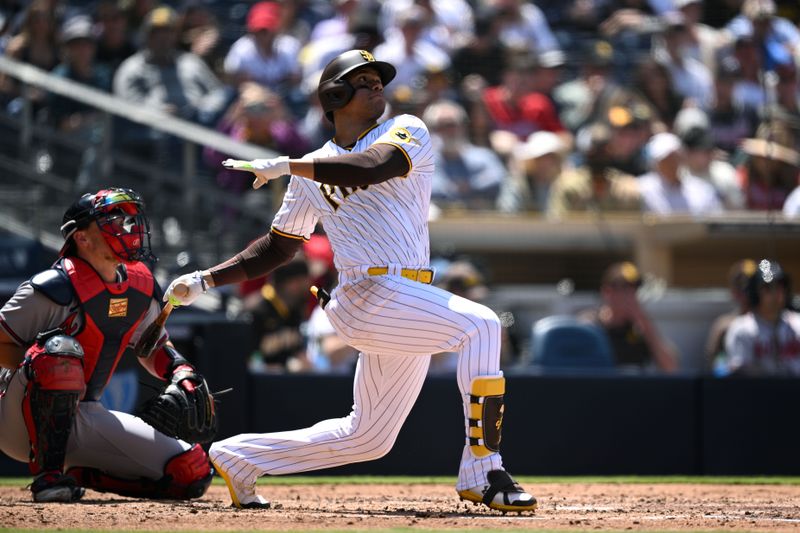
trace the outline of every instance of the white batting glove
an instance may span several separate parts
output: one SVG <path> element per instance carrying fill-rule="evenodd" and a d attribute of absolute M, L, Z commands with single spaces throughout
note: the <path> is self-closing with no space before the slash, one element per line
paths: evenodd
<path fill-rule="evenodd" d="M 174 307 L 186 305 L 191 305 L 199 296 L 207 291 L 208 286 L 203 277 L 202 272 L 198 270 L 192 273 L 183 275 L 173 280 L 164 294 L 163 301 L 168 302 Z"/>
<path fill-rule="evenodd" d="M 222 162 L 223 166 L 228 169 L 246 171 L 252 172 L 256 177 L 252 185 L 253 189 L 257 189 L 268 182 L 281 176 L 290 174 L 289 156 L 280 156 L 280 157 L 269 159 L 259 159 L 248 161 L 229 159 Z"/>

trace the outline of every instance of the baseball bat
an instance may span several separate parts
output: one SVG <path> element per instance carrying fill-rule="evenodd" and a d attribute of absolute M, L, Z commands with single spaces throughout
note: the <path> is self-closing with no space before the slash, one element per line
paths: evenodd
<path fill-rule="evenodd" d="M 319 288 L 315 286 L 311 286 L 309 290 L 318 300 L 320 306 L 324 309 L 327 304 L 330 300 L 330 294 L 323 288 Z"/>
<path fill-rule="evenodd" d="M 162 329 L 173 309 L 173 305 L 168 301 L 164 306 L 157 317 L 146 329 L 135 346 L 134 351 L 137 356 L 141 358 L 146 358 L 150 356 L 161 336 Z M 173 294 L 180 297 L 186 296 L 189 291 L 188 286 L 182 283 L 178 283 L 173 289 Z"/>

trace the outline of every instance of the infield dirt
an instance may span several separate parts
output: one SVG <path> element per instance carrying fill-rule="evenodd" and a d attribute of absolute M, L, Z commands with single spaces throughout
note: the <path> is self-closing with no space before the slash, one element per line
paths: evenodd
<path fill-rule="evenodd" d="M 31 502 L 29 491 L 22 487 L 0 487 L 0 527 L 39 530 L 71 529 L 102 530 L 120 529 L 154 531 L 306 530 L 409 528 L 431 530 L 466 529 L 510 530 L 514 529 L 633 530 L 798 531 L 800 527 L 800 485 L 617 484 L 589 483 L 583 484 L 526 484 L 539 500 L 539 508 L 535 514 L 502 514 L 459 501 L 452 486 L 441 484 L 379 485 L 263 485 L 259 491 L 273 503 L 269 510 L 237 510 L 229 507 L 229 496 L 225 486 L 214 485 L 203 498 L 190 502 L 141 501 L 88 491 L 82 502 L 74 504 L 40 504 Z"/>

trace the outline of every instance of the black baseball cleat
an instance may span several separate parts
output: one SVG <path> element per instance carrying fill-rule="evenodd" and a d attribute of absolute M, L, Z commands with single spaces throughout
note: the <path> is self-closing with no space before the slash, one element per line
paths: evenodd
<path fill-rule="evenodd" d="M 488 485 L 481 485 L 469 489 L 457 491 L 462 500 L 466 500 L 485 505 L 489 508 L 503 512 L 518 512 L 535 511 L 537 504 L 535 497 L 528 493 L 506 472 L 502 470 L 492 470 L 487 475 Z"/>
<path fill-rule="evenodd" d="M 50 503 L 54 502 L 63 503 L 70 503 L 75 502 L 81 499 L 85 492 L 85 488 L 77 486 L 73 478 L 66 476 L 59 472 L 42 472 L 34 478 L 33 482 L 30 486 L 34 502 L 43 503 Z"/>

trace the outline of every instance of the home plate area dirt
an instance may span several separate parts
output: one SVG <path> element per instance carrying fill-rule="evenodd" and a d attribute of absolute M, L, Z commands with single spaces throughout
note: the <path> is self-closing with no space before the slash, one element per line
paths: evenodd
<path fill-rule="evenodd" d="M 799 531 L 800 527 L 800 485 L 751 485 L 574 483 L 570 484 L 526 484 L 539 500 L 539 508 L 535 514 L 503 514 L 459 501 L 452 486 L 441 484 L 376 485 L 372 484 L 336 485 L 260 485 L 260 493 L 272 501 L 272 507 L 267 510 L 238 510 L 231 508 L 227 488 L 215 484 L 203 498 L 190 502 L 142 501 L 89 491 L 81 502 L 74 504 L 38 504 L 31 501 L 29 491 L 22 487 L 0 487 L 0 527 L 39 530 L 71 529 L 100 530 L 120 529 L 154 531 L 317 530 L 414 528 L 428 530 L 473 529 L 510 530 L 516 529 L 629 530 Z"/>

